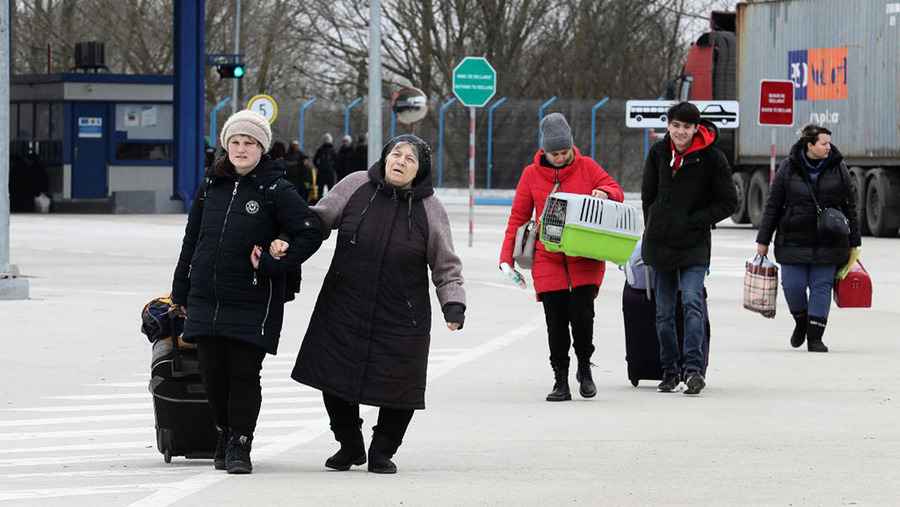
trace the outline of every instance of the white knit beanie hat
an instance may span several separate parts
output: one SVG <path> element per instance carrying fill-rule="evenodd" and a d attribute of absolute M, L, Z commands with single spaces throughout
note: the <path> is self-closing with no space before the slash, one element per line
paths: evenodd
<path fill-rule="evenodd" d="M 220 135 L 220 141 L 222 146 L 227 149 L 228 140 L 235 135 L 245 135 L 253 138 L 259 142 L 262 146 L 264 153 L 269 151 L 271 143 L 272 134 L 270 125 L 267 119 L 255 111 L 249 110 L 241 110 L 230 116 L 223 126 Z"/>

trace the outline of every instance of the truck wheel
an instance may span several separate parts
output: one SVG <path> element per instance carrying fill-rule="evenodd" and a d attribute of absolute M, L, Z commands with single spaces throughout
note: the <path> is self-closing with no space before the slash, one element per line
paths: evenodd
<path fill-rule="evenodd" d="M 857 217 L 861 235 L 867 235 L 871 234 L 868 225 L 866 215 L 866 173 L 865 169 L 858 167 L 851 167 L 849 171 L 851 177 L 851 181 L 856 198 L 857 213 Z"/>
<path fill-rule="evenodd" d="M 732 181 L 735 187 L 738 202 L 736 210 L 731 216 L 732 221 L 738 224 L 748 223 L 749 219 L 747 211 L 747 196 L 750 178 L 749 174 L 741 172 L 734 172 L 732 175 Z"/>
<path fill-rule="evenodd" d="M 879 168 L 871 171 L 868 180 L 866 195 L 866 214 L 868 226 L 873 236 L 884 237 L 892 237 L 896 235 L 900 224 L 900 210 L 897 205 L 898 197 L 900 190 L 900 175 L 895 175 Z"/>
<path fill-rule="evenodd" d="M 754 228 L 758 228 L 761 222 L 768 193 L 768 175 L 766 170 L 756 170 L 750 178 L 748 189 L 746 203 L 747 201 L 747 211 L 750 221 Z"/>

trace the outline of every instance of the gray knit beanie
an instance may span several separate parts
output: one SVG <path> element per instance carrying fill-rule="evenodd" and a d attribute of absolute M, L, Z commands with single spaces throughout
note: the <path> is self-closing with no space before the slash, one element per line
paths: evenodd
<path fill-rule="evenodd" d="M 542 137 L 542 141 L 541 146 L 546 153 L 573 148 L 573 139 L 570 127 L 565 118 L 561 113 L 551 113 L 542 119 L 540 123 L 540 129 Z"/>
<path fill-rule="evenodd" d="M 252 110 L 241 110 L 230 116 L 223 126 L 220 135 L 220 139 L 221 145 L 227 149 L 228 140 L 235 135 L 245 135 L 254 138 L 262 145 L 264 154 L 270 149 L 272 134 L 270 124 L 266 118 Z"/>

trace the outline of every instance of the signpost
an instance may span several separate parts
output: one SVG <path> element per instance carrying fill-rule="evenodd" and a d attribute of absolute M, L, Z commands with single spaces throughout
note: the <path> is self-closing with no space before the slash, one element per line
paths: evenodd
<path fill-rule="evenodd" d="M 278 105 L 274 98 L 268 95 L 262 94 L 258 94 L 249 99 L 246 108 L 258 113 L 267 119 L 271 125 L 278 117 Z"/>
<path fill-rule="evenodd" d="M 474 225 L 474 196 L 475 174 L 475 142 L 476 108 L 484 107 L 496 93 L 497 75 L 495 70 L 484 57 L 465 57 L 455 68 L 452 75 L 453 93 L 463 106 L 469 107 L 469 225 L 468 246 L 473 247 Z"/>
<path fill-rule="evenodd" d="M 668 109 L 679 101 L 667 100 L 627 100 L 626 105 L 626 127 L 631 128 L 666 128 L 668 120 L 666 116 Z M 697 106 L 701 113 L 701 118 L 711 122 L 721 129 L 736 129 L 740 124 L 740 107 L 737 101 L 689 101 Z"/>
<path fill-rule="evenodd" d="M 758 122 L 759 126 L 788 127 L 794 126 L 794 83 L 789 80 L 764 80 L 760 81 L 760 95 L 758 115 Z M 770 185 L 774 179 L 776 156 L 776 128 L 772 128 L 770 155 Z"/>

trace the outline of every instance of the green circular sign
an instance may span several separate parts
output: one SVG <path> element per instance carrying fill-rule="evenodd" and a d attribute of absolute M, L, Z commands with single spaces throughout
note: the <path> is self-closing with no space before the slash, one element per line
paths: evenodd
<path fill-rule="evenodd" d="M 495 70 L 484 57 L 466 57 L 454 68 L 452 79 L 453 83 L 453 93 L 462 104 L 467 107 L 483 107 L 494 95 L 496 91 L 497 75 Z"/>

